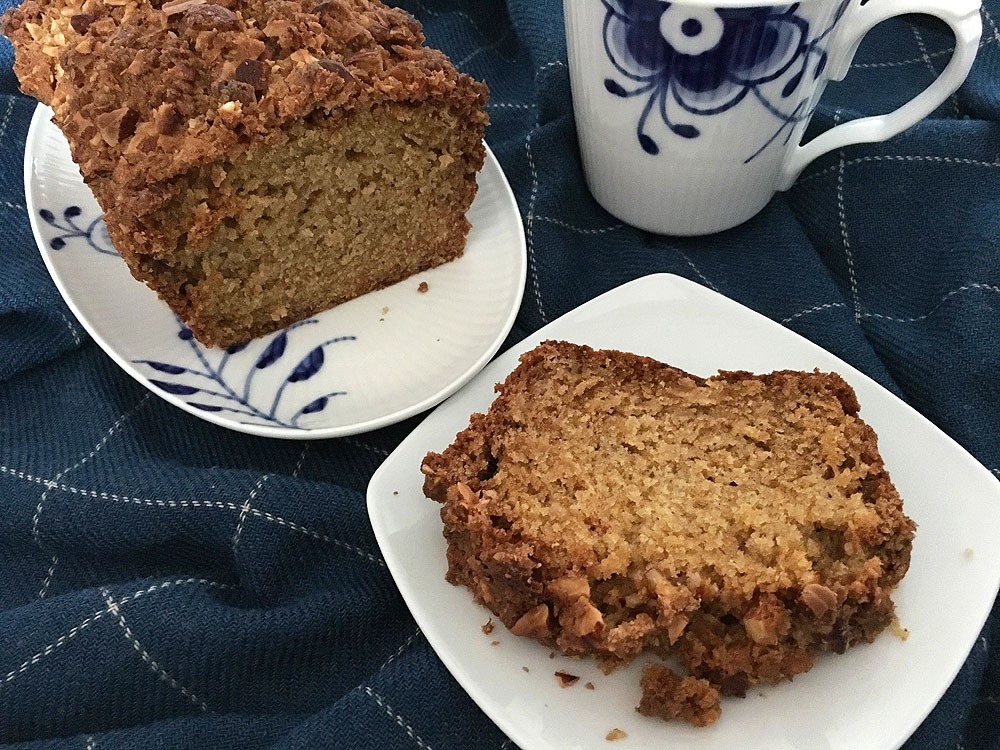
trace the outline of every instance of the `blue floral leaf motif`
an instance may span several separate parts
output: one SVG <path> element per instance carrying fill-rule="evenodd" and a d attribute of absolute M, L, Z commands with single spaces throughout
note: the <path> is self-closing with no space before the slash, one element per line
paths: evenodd
<path fill-rule="evenodd" d="M 671 130 L 676 134 L 682 137 L 690 139 L 698 137 L 700 135 L 700 131 L 695 126 L 688 124 L 675 124 L 671 126 Z"/>
<path fill-rule="evenodd" d="M 60 237 L 56 237 L 51 240 L 50 243 L 51 248 L 55 250 L 60 250 L 64 248 L 66 244 L 64 239 Z"/>
<path fill-rule="evenodd" d="M 233 345 L 227 348 L 226 352 L 231 355 L 236 354 L 242 351 L 246 348 L 247 344 L 241 344 Z"/>
<path fill-rule="evenodd" d="M 828 61 L 828 54 L 824 51 L 820 51 L 813 76 L 814 80 L 819 78 L 826 66 Z"/>
<path fill-rule="evenodd" d="M 605 79 L 604 84 L 607 91 L 614 95 L 624 98 L 630 96 L 626 89 L 617 82 L 609 78 L 610 79 Z"/>
<path fill-rule="evenodd" d="M 193 333 L 190 328 L 184 326 L 178 331 L 178 336 L 181 340 L 188 341 L 193 338 Z"/>
<path fill-rule="evenodd" d="M 304 381 L 310 378 L 318 372 L 324 363 L 324 354 L 322 346 L 317 346 L 306 355 L 289 376 L 287 380 L 292 383 Z"/>
<path fill-rule="evenodd" d="M 178 375 L 187 371 L 187 368 L 167 363 L 146 360 L 145 363 L 155 370 L 173 375 Z"/>
<path fill-rule="evenodd" d="M 799 86 L 803 78 L 804 69 L 801 70 L 787 82 L 782 90 L 781 95 L 784 98 L 789 97 Z"/>
<path fill-rule="evenodd" d="M 157 387 L 166 392 L 175 395 L 191 395 L 200 391 L 200 389 L 196 387 L 182 384 L 172 383 L 151 379 L 150 382 Z"/>
<path fill-rule="evenodd" d="M 65 220 L 69 221 L 81 215 L 82 214 L 82 210 L 79 206 L 71 205 L 66 208 L 63 213 L 63 216 Z"/>
<path fill-rule="evenodd" d="M 651 137 L 641 132 L 638 137 L 641 146 L 649 155 L 655 155 L 659 153 L 659 147 Z"/>
<path fill-rule="evenodd" d="M 283 355 L 285 351 L 287 343 L 287 333 L 283 331 L 275 337 L 260 356 L 254 366 L 258 369 L 263 369 L 270 366 L 279 360 Z"/>
<path fill-rule="evenodd" d="M 194 402 L 189 402 L 189 405 L 197 409 L 208 412 L 219 412 L 223 410 L 222 407 Z"/>
<path fill-rule="evenodd" d="M 43 220 L 50 224 L 54 224 L 55 218 L 53 212 L 47 209 L 40 209 L 39 214 Z"/>
<path fill-rule="evenodd" d="M 327 404 L 329 399 L 325 396 L 317 399 L 311 402 L 301 409 L 301 414 L 309 414 L 316 413 L 323 410 Z"/>

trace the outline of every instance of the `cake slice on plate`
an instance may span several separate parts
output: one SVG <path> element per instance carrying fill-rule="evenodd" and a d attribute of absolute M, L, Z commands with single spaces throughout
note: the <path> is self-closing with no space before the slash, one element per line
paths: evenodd
<path fill-rule="evenodd" d="M 728 371 L 705 380 L 644 356 L 550 341 L 523 355 L 486 414 L 476 414 L 445 451 L 426 455 L 424 494 L 441 503 L 450 582 L 466 586 L 516 634 L 533 637 L 568 654 L 595 654 L 611 669 L 648 648 L 677 659 L 701 684 L 656 671 L 647 675 L 646 714 L 682 716 L 706 724 L 716 716 L 710 689 L 741 695 L 751 684 L 776 682 L 808 670 L 818 655 L 872 640 L 895 618 L 891 592 L 908 568 L 914 528 L 880 458 L 875 432 L 858 417 L 859 405 L 852 388 L 837 374 L 785 371 L 762 375 Z M 673 685 L 686 693 L 669 700 Z"/>

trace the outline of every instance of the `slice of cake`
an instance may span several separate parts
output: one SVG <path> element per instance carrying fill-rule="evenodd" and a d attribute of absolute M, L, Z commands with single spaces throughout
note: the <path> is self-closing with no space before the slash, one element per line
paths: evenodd
<path fill-rule="evenodd" d="M 907 570 L 914 528 L 880 459 L 875 432 L 858 417 L 859 405 L 852 388 L 836 374 L 782 371 L 764 375 L 728 371 L 704 380 L 646 357 L 548 341 L 524 355 L 486 414 L 477 414 L 443 453 L 428 453 L 423 465 L 425 495 L 441 503 L 450 582 L 465 585 L 516 634 L 537 638 L 567 654 L 597 654 L 609 669 L 648 648 L 676 656 L 691 673 L 727 694 L 742 694 L 750 684 L 777 682 L 809 669 L 820 651 L 842 652 L 853 644 L 874 639 L 894 618 L 890 593 Z M 664 705 L 664 680 L 649 678 L 659 692 L 646 705 Z M 704 690 L 690 693 L 698 706 L 706 702 Z"/>
<path fill-rule="evenodd" d="M 426 47 L 420 25 L 410 15 L 372 0 L 82 0 L 28 0 L 5 16 L 3 27 L 16 49 L 15 69 L 23 90 L 51 106 L 84 178 L 103 209 L 111 240 L 137 278 L 152 286 L 203 343 L 220 346 L 239 343 L 461 255 L 470 226 L 464 216 L 476 193 L 476 174 L 484 162 L 485 86 L 458 72 L 442 53 Z"/>

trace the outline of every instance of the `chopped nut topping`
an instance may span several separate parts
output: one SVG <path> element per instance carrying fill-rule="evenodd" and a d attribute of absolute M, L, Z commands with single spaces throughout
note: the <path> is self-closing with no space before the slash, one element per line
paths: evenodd
<path fill-rule="evenodd" d="M 627 733 L 616 727 L 611 730 L 607 734 L 605 739 L 608 741 L 614 741 L 623 739 L 627 737 Z"/>
<path fill-rule="evenodd" d="M 580 597 L 569 607 L 560 613 L 560 620 L 565 630 L 577 636 L 583 637 L 599 632 L 604 629 L 604 619 L 602 614 L 592 603 L 588 598 Z"/>
<path fill-rule="evenodd" d="M 572 602 L 581 597 L 590 597 L 590 587 L 587 577 L 576 575 L 569 575 L 552 581 L 548 585 L 548 590 L 551 595 L 556 598 L 568 602 Z"/>
<path fill-rule="evenodd" d="M 306 65 L 312 63 L 318 62 L 318 58 L 307 50 L 305 49 L 298 49 L 289 55 L 289 59 L 301 65 Z"/>
<path fill-rule="evenodd" d="M 326 59 L 318 60 L 318 64 L 327 71 L 335 73 L 346 81 L 353 81 L 354 77 L 345 66 L 332 60 Z"/>
<path fill-rule="evenodd" d="M 549 610 L 548 605 L 543 603 L 538 605 L 521 616 L 510 629 L 513 634 L 526 637 L 541 637 L 548 636 L 550 632 L 549 625 Z"/>
<path fill-rule="evenodd" d="M 838 603 L 837 596 L 832 590 L 827 587 L 820 584 L 811 583 L 804 586 L 801 596 L 802 601 L 813 613 L 817 618 L 821 618 L 828 612 L 836 608 Z"/>
<path fill-rule="evenodd" d="M 591 682 L 589 681 L 585 683 L 584 687 L 589 690 L 595 690 L 595 685 Z"/>
<path fill-rule="evenodd" d="M 237 67 L 233 77 L 237 81 L 251 85 L 255 92 L 261 92 L 266 89 L 266 85 L 268 69 L 263 62 L 253 59 L 249 59 L 241 62 Z"/>
<path fill-rule="evenodd" d="M 466 483 L 458 483 L 449 488 L 448 492 L 451 493 L 457 494 L 457 498 L 460 503 L 466 505 L 472 505 L 478 503 L 478 497 Z"/>
<path fill-rule="evenodd" d="M 422 281 L 418 286 L 418 292 L 422 293 L 426 293 L 428 291 L 429 287 L 426 281 Z"/>
<path fill-rule="evenodd" d="M 481 631 L 485 634 L 490 635 L 494 630 L 494 623 L 491 617 L 486 623 L 481 626 Z"/>
<path fill-rule="evenodd" d="M 122 107 L 113 111 L 99 115 L 95 119 L 95 123 L 104 141 L 110 145 L 114 145 L 134 134 L 139 117 L 138 113 L 126 107 Z"/>
<path fill-rule="evenodd" d="M 779 641 L 788 631 L 790 627 L 790 615 L 787 609 L 775 595 L 761 595 L 758 601 L 746 614 L 743 619 L 743 625 L 746 632 L 753 641 L 761 645 L 776 645 Z"/>
<path fill-rule="evenodd" d="M 78 34 L 86 34 L 91 24 L 96 19 L 93 13 L 77 13 L 70 17 L 70 25 Z"/>
<path fill-rule="evenodd" d="M 223 6 L 201 2 L 197 2 L 187 8 L 184 14 L 183 21 L 187 28 L 198 31 L 228 31 L 235 30 L 239 25 L 239 18 L 236 13 Z M 194 0 L 182 0 L 186 2 L 194 2 Z"/>
<path fill-rule="evenodd" d="M 243 105 L 248 106 L 255 104 L 257 100 L 256 93 L 252 85 L 241 81 L 233 80 L 220 81 L 214 86 L 223 102 L 239 102 Z"/>
<path fill-rule="evenodd" d="M 561 671 L 556 671 L 555 675 L 560 684 L 561 687 L 569 687 L 576 683 L 581 677 Z"/>
<path fill-rule="evenodd" d="M 161 10 L 168 16 L 183 13 L 189 9 L 200 4 L 204 4 L 207 0 L 170 0 L 161 6 Z"/>
<path fill-rule="evenodd" d="M 156 132 L 162 135 L 174 135 L 184 122 L 184 119 L 173 104 L 161 104 L 153 113 L 153 124 L 156 128 Z"/>

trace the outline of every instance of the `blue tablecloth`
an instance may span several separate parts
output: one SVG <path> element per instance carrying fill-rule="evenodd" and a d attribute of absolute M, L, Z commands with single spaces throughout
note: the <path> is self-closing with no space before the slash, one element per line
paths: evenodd
<path fill-rule="evenodd" d="M 5 42 L 0 82 L 0 637 L 0 744 L 20 748 L 392 748 L 505 750 L 513 747 L 451 678 L 411 619 L 382 561 L 367 519 L 364 494 L 371 473 L 418 420 L 356 437 L 305 444 L 247 437 L 209 425 L 169 406 L 123 374 L 83 331 L 56 293 L 30 234 L 22 183 L 23 144 L 34 102 L 18 94 Z M 511 342 L 622 282 L 653 272 L 679 273 L 760 311 L 844 358 L 900 395 L 1000 475 L 1000 0 L 986 0 L 980 57 L 967 84 L 929 119 L 891 142 L 834 152 L 810 167 L 795 186 L 744 227 L 703 239 L 667 239 L 626 228 L 598 208 L 583 185 L 574 134 L 560 0 L 404 0 L 401 4 L 424 22 L 429 40 L 492 88 L 488 137 L 514 188 L 528 234 L 530 279 Z M 942 27 L 923 17 L 882 24 L 866 41 L 846 82 L 830 88 L 813 127 L 891 108 L 932 80 L 947 61 L 952 40 Z M 907 750 L 1000 749 L 1000 621 L 996 610 L 953 686 L 906 746 Z"/>

